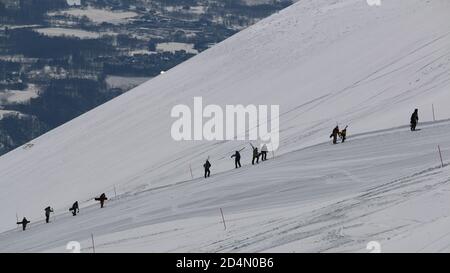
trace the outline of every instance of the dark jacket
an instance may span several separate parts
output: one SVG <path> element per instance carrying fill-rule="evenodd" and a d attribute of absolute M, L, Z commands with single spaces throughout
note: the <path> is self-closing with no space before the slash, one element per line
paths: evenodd
<path fill-rule="evenodd" d="M 77 200 L 72 206 L 70 210 L 72 211 L 75 210 L 79 211 L 79 207 L 78 202 Z"/>
<path fill-rule="evenodd" d="M 101 193 L 101 196 L 97 198 L 94 199 L 97 201 L 103 201 L 108 200 L 108 199 L 105 194 L 104 192 L 102 195 Z"/>
<path fill-rule="evenodd" d="M 54 211 L 53 210 L 50 206 L 46 208 L 45 209 L 45 213 L 46 215 L 50 215 L 50 213 Z"/>
<path fill-rule="evenodd" d="M 30 221 L 29 221 L 24 217 L 22 221 L 21 222 L 17 222 L 18 226 L 19 224 L 22 225 L 23 230 L 25 231 L 27 226 L 28 223 L 29 225 Z"/>
<path fill-rule="evenodd" d="M 234 155 L 231 156 L 231 158 L 235 157 L 235 160 L 240 160 L 241 156 L 239 152 L 240 151 L 236 151 Z"/>
<path fill-rule="evenodd" d="M 209 170 L 211 166 L 210 162 L 209 161 L 208 159 L 205 164 L 202 166 L 207 170 Z"/>
<path fill-rule="evenodd" d="M 337 137 L 339 133 L 339 128 L 337 125 L 333 130 L 331 136 L 330 134 L 330 138 L 333 137 Z"/>
<path fill-rule="evenodd" d="M 418 111 L 416 110 L 415 110 L 411 117 L 411 123 L 415 123 L 414 124 L 418 123 L 419 119 L 418 115 Z"/>

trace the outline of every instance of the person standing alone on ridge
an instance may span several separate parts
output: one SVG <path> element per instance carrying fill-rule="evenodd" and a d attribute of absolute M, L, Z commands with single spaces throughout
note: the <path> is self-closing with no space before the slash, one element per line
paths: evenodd
<path fill-rule="evenodd" d="M 45 211 L 46 223 L 49 223 L 50 213 L 54 212 L 52 208 L 49 206 L 45 208 Z"/>
<path fill-rule="evenodd" d="M 203 166 L 205 170 L 204 178 L 205 176 L 205 178 L 210 177 L 210 173 L 211 163 L 210 164 L 209 160 L 208 158 Z"/>
<path fill-rule="evenodd" d="M 416 127 L 418 123 L 419 119 L 418 114 L 418 109 L 415 109 L 415 110 L 412 115 L 411 118 L 410 123 L 411 127 L 411 131 L 416 131 Z"/>

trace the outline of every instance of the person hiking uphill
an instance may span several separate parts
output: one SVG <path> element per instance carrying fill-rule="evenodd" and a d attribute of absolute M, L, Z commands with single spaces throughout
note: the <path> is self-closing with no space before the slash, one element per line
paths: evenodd
<path fill-rule="evenodd" d="M 333 138 L 333 144 L 337 144 L 337 140 L 339 133 L 339 128 L 337 125 L 333 130 L 331 136 L 330 134 L 330 138 Z"/>
<path fill-rule="evenodd" d="M 239 168 L 241 167 L 241 163 L 240 162 L 241 156 L 239 151 L 235 151 L 235 154 L 230 157 L 233 158 L 234 156 L 235 160 L 235 168 Z"/>
<path fill-rule="evenodd" d="M 210 173 L 211 163 L 210 164 L 209 160 L 208 158 L 203 166 L 205 170 L 204 178 L 205 176 L 205 178 L 210 177 Z"/>
<path fill-rule="evenodd" d="M 108 201 L 108 199 L 105 194 L 106 193 L 102 193 L 100 197 L 96 198 L 95 197 L 95 201 L 100 201 L 101 208 L 105 207 L 104 206 L 104 203 L 107 199 Z"/>
<path fill-rule="evenodd" d="M 415 109 L 415 110 L 412 115 L 411 118 L 410 123 L 411 127 L 411 131 L 416 131 L 416 127 L 418 123 L 419 119 L 418 114 L 418 109 Z"/>
<path fill-rule="evenodd" d="M 27 224 L 28 224 L 31 222 L 27 220 L 25 216 L 21 222 L 17 222 L 18 225 L 21 224 L 23 229 L 24 232 L 26 229 Z"/>
<path fill-rule="evenodd" d="M 261 149 L 261 159 L 262 161 L 266 161 L 267 159 L 267 157 L 268 149 L 266 144 L 264 144 Z"/>
<path fill-rule="evenodd" d="M 78 201 L 76 201 L 69 210 L 70 211 L 71 211 L 74 217 L 75 215 L 76 217 L 77 213 L 79 213 L 79 208 Z"/>
<path fill-rule="evenodd" d="M 256 159 L 256 163 L 259 164 L 259 157 L 260 155 L 257 147 L 255 147 L 250 143 L 251 146 L 253 150 L 252 165 L 256 164 L 255 163 L 255 159 Z"/>
<path fill-rule="evenodd" d="M 340 139 L 341 137 L 341 142 L 344 143 L 346 139 L 347 131 L 348 126 L 347 126 L 339 133 Z"/>
<path fill-rule="evenodd" d="M 52 208 L 49 206 L 44 209 L 45 211 L 46 223 L 49 223 L 50 213 L 54 212 Z"/>

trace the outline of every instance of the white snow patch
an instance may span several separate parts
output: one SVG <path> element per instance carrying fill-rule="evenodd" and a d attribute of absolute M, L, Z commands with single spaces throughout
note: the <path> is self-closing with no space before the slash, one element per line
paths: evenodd
<path fill-rule="evenodd" d="M 96 39 L 102 36 L 100 35 L 102 34 L 95 32 L 87 31 L 79 29 L 63 28 L 38 28 L 40 29 L 35 29 L 35 31 L 44 35 L 52 37 L 64 36 L 69 37 L 76 37 L 82 39 Z"/>
<path fill-rule="evenodd" d="M 168 42 L 166 43 L 158 43 L 156 49 L 157 47 L 157 51 L 173 52 L 173 53 L 177 51 L 186 51 L 187 53 L 198 54 L 198 52 L 195 48 L 194 50 L 194 44 L 185 43 L 173 42 Z"/>
<path fill-rule="evenodd" d="M 58 14 L 65 14 L 77 17 L 81 17 L 86 16 L 90 20 L 94 22 L 100 24 L 100 23 L 123 24 L 129 20 L 139 15 L 135 12 L 129 11 L 114 11 L 103 9 L 99 9 L 90 7 L 83 9 L 70 9 L 58 12 Z M 55 14 L 54 12 L 49 15 Z"/>
<path fill-rule="evenodd" d="M 106 81 L 108 88 L 118 88 L 124 90 L 129 90 L 149 80 L 151 78 L 147 77 L 132 77 L 114 76 L 110 75 L 106 77 Z"/>
<path fill-rule="evenodd" d="M 5 105 L 5 104 L 16 103 L 21 103 L 29 101 L 30 99 L 38 97 L 38 95 L 39 89 L 34 84 L 30 84 L 26 90 L 7 90 L 0 92 L 0 104 Z"/>

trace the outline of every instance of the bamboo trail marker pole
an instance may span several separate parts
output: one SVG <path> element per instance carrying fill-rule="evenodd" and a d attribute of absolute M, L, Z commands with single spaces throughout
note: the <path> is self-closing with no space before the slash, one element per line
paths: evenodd
<path fill-rule="evenodd" d="M 91 237 L 93 249 L 93 253 L 95 253 L 95 248 L 94 237 L 92 233 L 91 236 Z"/>
<path fill-rule="evenodd" d="M 440 147 L 440 145 L 438 145 L 438 149 L 441 162 L 441 166 L 443 169 L 444 166 L 442 154 Z"/>
<path fill-rule="evenodd" d="M 189 166 L 190 170 L 191 177 L 192 181 L 194 179 L 192 169 L 191 163 Z"/>
<path fill-rule="evenodd" d="M 226 230 L 227 229 L 225 219 L 224 217 L 222 208 L 220 208 L 220 210 L 223 222 L 224 226 L 224 230 Z"/>
<path fill-rule="evenodd" d="M 432 104 L 432 109 L 433 117 L 433 121 L 436 121 L 435 111 L 434 104 Z"/>

